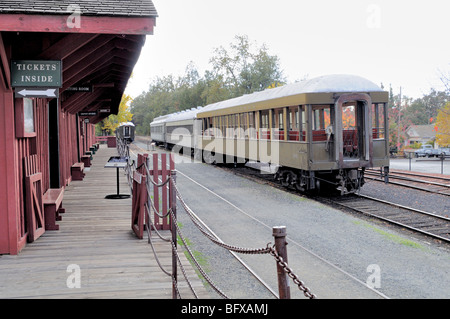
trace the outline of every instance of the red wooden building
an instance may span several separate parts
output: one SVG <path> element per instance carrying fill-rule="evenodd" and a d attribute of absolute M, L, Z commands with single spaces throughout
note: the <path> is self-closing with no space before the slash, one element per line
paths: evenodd
<path fill-rule="evenodd" d="M 157 13 L 151 0 L 66 1 L 22 0 L 1 0 L 0 5 L 0 254 L 17 254 L 27 242 L 35 241 L 46 229 L 45 222 L 58 210 L 64 189 L 73 179 L 82 178 L 79 169 L 86 153 L 94 143 L 94 125 L 111 114 L 117 114 L 119 105 L 128 80 L 140 54 L 147 35 L 152 34 Z"/>

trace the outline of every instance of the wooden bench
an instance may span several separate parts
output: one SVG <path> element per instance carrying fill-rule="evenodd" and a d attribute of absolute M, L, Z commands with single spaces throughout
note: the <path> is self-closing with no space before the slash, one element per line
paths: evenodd
<path fill-rule="evenodd" d="M 71 166 L 71 170 L 72 180 L 82 181 L 83 180 L 85 175 L 84 170 L 84 163 L 75 163 L 75 164 Z"/>
<path fill-rule="evenodd" d="M 59 230 L 59 225 L 56 224 L 56 221 L 60 221 L 62 219 L 60 215 L 66 211 L 61 207 L 64 194 L 64 188 L 60 188 L 58 189 L 51 189 L 47 190 L 43 196 L 43 200 L 45 221 L 45 230 Z"/>
<path fill-rule="evenodd" d="M 85 155 L 81 156 L 81 159 L 85 167 L 90 167 L 91 165 L 91 156 L 89 155 Z"/>

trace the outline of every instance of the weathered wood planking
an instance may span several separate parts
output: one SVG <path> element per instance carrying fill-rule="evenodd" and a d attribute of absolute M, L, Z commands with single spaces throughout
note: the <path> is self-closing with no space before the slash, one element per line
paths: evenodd
<path fill-rule="evenodd" d="M 137 240 L 131 229 L 131 199 L 119 200 L 105 200 L 104 196 L 116 193 L 116 169 L 103 168 L 110 156 L 117 156 L 117 151 L 102 146 L 94 157 L 93 164 L 87 172 L 84 181 L 73 181 L 65 190 L 63 204 L 66 212 L 59 223 L 60 231 L 48 231 L 34 243 L 28 244 L 18 256 L 0 255 L 0 298 L 136 298 L 169 299 L 173 296 L 171 278 L 164 274 L 158 266 L 147 240 Z M 155 237 L 154 242 L 161 262 L 167 270 L 171 271 L 171 245 Z M 182 253 L 181 258 L 196 292 L 200 298 L 208 298 L 207 292 Z M 80 268 L 81 288 L 67 288 L 67 281 L 72 272 L 67 272 L 68 265 L 77 264 Z M 193 298 L 179 270 L 179 282 L 182 298 Z M 120 178 L 120 193 L 130 194 L 130 189 L 122 172 Z M 170 233 L 166 231 L 164 236 L 169 237 Z"/>

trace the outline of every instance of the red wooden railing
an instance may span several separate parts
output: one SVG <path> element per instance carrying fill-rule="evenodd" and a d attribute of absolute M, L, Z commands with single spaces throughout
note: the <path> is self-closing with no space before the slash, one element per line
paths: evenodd
<path fill-rule="evenodd" d="M 171 230 L 170 218 L 169 213 L 173 208 L 171 204 L 171 197 L 173 197 L 174 191 L 172 185 L 169 181 L 172 176 L 175 169 L 174 161 L 172 156 L 168 154 L 155 154 L 151 158 L 151 166 L 149 162 L 148 154 L 138 154 L 137 167 L 133 173 L 133 178 L 132 215 L 132 228 L 138 238 L 143 239 L 144 223 L 148 228 L 151 225 L 158 230 Z M 152 220 L 147 219 L 152 218 Z"/>

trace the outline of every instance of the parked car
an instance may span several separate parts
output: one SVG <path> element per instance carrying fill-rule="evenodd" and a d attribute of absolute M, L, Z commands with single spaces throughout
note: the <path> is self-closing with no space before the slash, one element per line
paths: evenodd
<path fill-rule="evenodd" d="M 421 157 L 438 157 L 441 153 L 438 149 L 434 149 L 432 145 L 426 144 L 425 144 L 421 146 L 421 148 L 416 150 L 415 152 L 415 156 L 416 158 Z"/>
<path fill-rule="evenodd" d="M 444 154 L 444 156 L 450 156 L 450 148 L 441 148 L 439 149 L 441 154 Z"/>

